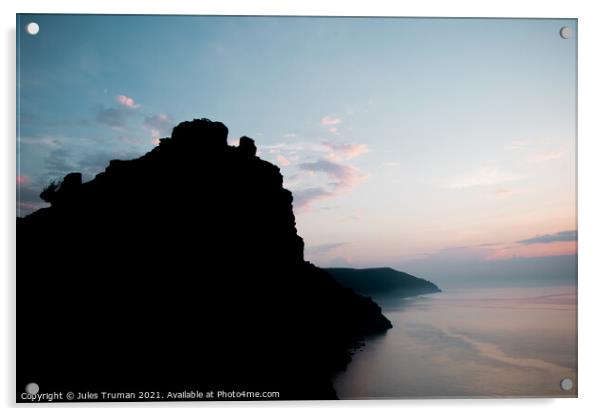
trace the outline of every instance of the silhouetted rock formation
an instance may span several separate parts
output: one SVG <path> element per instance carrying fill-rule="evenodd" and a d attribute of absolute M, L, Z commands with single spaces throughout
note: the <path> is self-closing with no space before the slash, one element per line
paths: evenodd
<path fill-rule="evenodd" d="M 43 200 L 52 204 L 63 203 L 69 200 L 71 196 L 76 194 L 76 190 L 82 183 L 82 177 L 81 173 L 68 173 L 59 184 L 58 182 L 53 182 L 44 189 L 40 195 Z"/>
<path fill-rule="evenodd" d="M 441 292 L 440 288 L 431 282 L 391 268 L 373 268 L 363 269 L 341 268 L 327 268 L 326 270 L 340 283 L 344 286 L 366 296 L 370 296 L 378 298 L 387 296 L 404 297 L 424 294 Z"/>
<path fill-rule="evenodd" d="M 227 146 L 227 126 L 204 119 L 184 122 L 174 128 L 170 139 L 162 139 L 157 147 L 137 160 L 114 160 L 90 182 L 82 183 L 80 174 L 70 174 L 49 193 L 51 205 L 18 220 L 17 393 L 33 380 L 45 391 L 101 391 L 118 392 L 199 390 L 278 391 L 281 399 L 311 399 L 336 398 L 330 377 L 349 362 L 349 350 L 366 335 L 385 331 L 392 326 L 375 303 L 340 285 L 325 272 L 304 261 L 302 239 L 297 235 L 290 191 L 283 188 L 279 168 L 257 157 L 253 139 L 241 138 L 239 147 Z"/>

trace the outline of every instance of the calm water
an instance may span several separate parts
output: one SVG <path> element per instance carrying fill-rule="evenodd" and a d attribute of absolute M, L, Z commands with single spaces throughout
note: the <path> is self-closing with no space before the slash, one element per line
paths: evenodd
<path fill-rule="evenodd" d="M 576 396 L 576 388 L 566 393 L 559 387 L 561 379 L 569 377 L 576 381 L 577 355 L 576 288 L 571 287 L 555 288 L 485 289 L 453 291 L 407 299 L 377 300 L 394 326 L 387 334 L 369 339 L 361 350 L 355 354 L 347 369 L 336 378 L 335 387 L 340 399 L 363 398 L 430 397 L 527 396 Z"/>

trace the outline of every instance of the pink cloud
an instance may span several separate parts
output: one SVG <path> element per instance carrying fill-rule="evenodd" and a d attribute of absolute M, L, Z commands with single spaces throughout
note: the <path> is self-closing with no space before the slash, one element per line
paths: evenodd
<path fill-rule="evenodd" d="M 119 95 L 116 97 L 116 101 L 120 104 L 126 107 L 131 108 L 138 108 L 139 106 L 135 101 L 133 98 L 123 95 Z"/>
<path fill-rule="evenodd" d="M 319 173 L 326 174 L 331 181 L 326 187 L 316 187 L 308 188 L 294 192 L 295 209 L 306 209 L 313 203 L 338 196 L 349 191 L 353 188 L 362 183 L 367 179 L 367 175 L 354 166 L 341 164 L 331 160 L 325 159 L 321 159 L 315 162 L 303 163 L 299 165 L 300 169 L 307 172 L 312 175 Z"/>
<path fill-rule="evenodd" d="M 486 258 L 486 260 L 497 260 L 518 257 L 539 257 L 564 255 L 577 253 L 577 241 L 559 241 L 552 243 L 545 244 L 517 245 L 513 244 L 506 246 L 501 246 L 493 250 Z"/>
<path fill-rule="evenodd" d="M 315 162 L 301 164 L 299 168 L 315 173 L 325 173 L 327 176 L 335 181 L 330 185 L 333 185 L 335 190 L 342 190 L 350 188 L 362 182 L 367 177 L 358 170 L 355 166 L 341 164 L 328 160 L 323 159 Z"/>
<path fill-rule="evenodd" d="M 151 141 L 152 144 L 157 145 L 160 143 L 160 137 L 161 135 L 159 130 L 154 128 L 150 128 L 152 140 Z"/>
<path fill-rule="evenodd" d="M 463 175 L 453 178 L 451 182 L 448 186 L 449 188 L 460 189 L 482 186 L 491 186 L 522 179 L 522 176 L 509 172 L 503 171 L 495 167 L 483 167 L 473 171 L 469 172 Z"/>
<path fill-rule="evenodd" d="M 281 164 L 283 166 L 289 166 L 291 163 L 291 161 L 284 156 L 282 155 L 277 155 L 277 157 L 276 158 L 280 165 Z"/>
<path fill-rule="evenodd" d="M 281 166 L 295 165 L 298 170 L 287 176 L 286 181 L 290 188 L 294 189 L 294 205 L 296 210 L 305 209 L 315 202 L 333 198 L 349 191 L 364 181 L 368 176 L 356 167 L 345 162 L 368 151 L 368 144 L 356 143 L 335 143 L 325 142 L 321 143 L 291 142 L 262 147 L 269 153 L 274 155 L 274 159 Z"/>
<path fill-rule="evenodd" d="M 26 176 L 22 175 L 18 175 L 16 178 L 16 182 L 18 185 L 22 185 L 25 184 L 29 182 L 29 178 Z"/>
<path fill-rule="evenodd" d="M 545 153 L 539 154 L 534 157 L 535 162 L 543 162 L 548 161 L 557 160 L 563 157 L 564 156 L 564 152 L 548 152 L 550 153 Z"/>
<path fill-rule="evenodd" d="M 300 190 L 294 192 L 294 206 L 296 210 L 306 211 L 312 204 L 325 200 L 332 198 L 337 195 L 333 192 L 320 187 L 313 187 Z"/>
<path fill-rule="evenodd" d="M 504 198 L 510 196 L 512 193 L 512 191 L 508 189 L 506 189 L 500 188 L 495 191 L 495 196 L 498 198 Z"/>
<path fill-rule="evenodd" d="M 555 243 L 525 245 L 514 242 L 506 243 L 496 243 L 446 248 L 437 251 L 433 253 L 426 254 L 427 258 L 431 260 L 438 260 L 464 262 L 477 262 L 494 261 L 515 258 L 525 258 L 555 256 L 573 254 L 577 253 L 577 241 L 560 241 Z"/>
<path fill-rule="evenodd" d="M 335 127 L 330 128 L 328 130 L 329 132 L 335 134 L 333 133 L 337 133 L 338 129 Z"/>
<path fill-rule="evenodd" d="M 165 114 L 161 113 L 159 114 L 145 117 L 144 122 L 144 126 L 149 129 L 151 134 L 152 140 L 151 142 L 155 145 L 159 143 L 159 139 L 168 135 L 174 124 L 172 118 Z"/>
<path fill-rule="evenodd" d="M 368 148 L 368 144 L 338 144 L 323 142 L 323 146 L 328 150 L 328 159 L 332 161 L 348 160 L 358 156 L 367 152 Z"/>
<path fill-rule="evenodd" d="M 326 116 L 321 119 L 321 125 L 326 126 L 336 125 L 341 123 L 343 121 L 339 118 L 338 117 Z"/>

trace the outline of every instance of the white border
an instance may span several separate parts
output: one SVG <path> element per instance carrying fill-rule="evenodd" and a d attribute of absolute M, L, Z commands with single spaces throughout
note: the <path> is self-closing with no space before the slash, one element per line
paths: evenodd
<path fill-rule="evenodd" d="M 600 60 L 601 20 L 594 1 L 557 0 L 543 1 L 509 0 L 503 1 L 459 1 L 431 0 L 400 2 L 376 0 L 352 2 L 348 0 L 331 1 L 323 0 L 287 1 L 220 0 L 204 1 L 182 0 L 93 0 L 79 1 L 57 0 L 0 1 L 3 32 L 2 71 L 3 95 L 1 117 L 4 135 L 0 141 L 3 160 L 0 170 L 1 197 L 0 211 L 2 220 L 0 258 L 3 285 L 1 305 L 2 314 L 0 340 L 3 373 L 0 382 L 0 393 L 3 406 L 11 406 L 14 396 L 12 355 L 14 351 L 14 332 L 15 226 L 15 12 L 159 14 L 324 15 L 372 16 L 395 15 L 399 16 L 550 17 L 579 18 L 579 319 L 579 399 L 436 400 L 255 403 L 184 403 L 176 406 L 178 411 L 221 413 L 236 410 L 258 415 L 287 413 L 304 414 L 308 412 L 362 414 L 376 410 L 385 413 L 467 415 L 482 414 L 506 416 L 510 413 L 540 415 L 594 414 L 602 408 L 598 399 L 601 373 L 600 356 L 602 349 L 600 330 L 596 317 L 601 316 L 602 291 L 599 246 L 597 236 L 602 235 L 601 160 L 600 107 L 602 69 Z M 103 404 L 84 409 L 80 407 L 73 409 L 76 413 L 106 411 L 121 413 L 134 410 L 129 407 L 147 407 L 143 412 L 174 412 L 172 404 Z M 45 407 L 44 413 L 60 414 L 69 411 L 69 407 Z M 19 410 L 28 413 L 36 410 L 26 408 Z"/>

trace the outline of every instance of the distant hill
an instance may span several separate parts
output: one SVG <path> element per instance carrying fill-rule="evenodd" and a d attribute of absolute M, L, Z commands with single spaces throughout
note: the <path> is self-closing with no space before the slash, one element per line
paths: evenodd
<path fill-rule="evenodd" d="M 329 273 L 340 283 L 344 286 L 366 296 L 381 297 L 389 295 L 401 296 L 402 297 L 441 292 L 440 288 L 431 282 L 391 268 L 370 268 L 364 269 L 342 268 L 326 268 L 325 270 Z"/>

